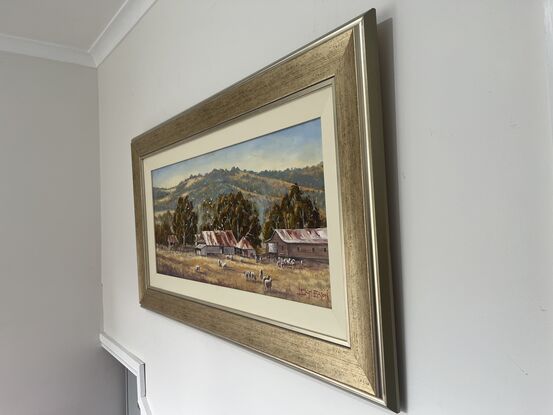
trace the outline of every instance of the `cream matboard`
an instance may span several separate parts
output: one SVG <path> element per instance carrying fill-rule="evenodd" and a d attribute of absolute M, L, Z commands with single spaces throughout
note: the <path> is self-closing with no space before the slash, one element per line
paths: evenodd
<path fill-rule="evenodd" d="M 337 168 L 333 84 L 328 84 L 318 89 L 221 128 L 201 135 L 191 140 L 148 157 L 143 160 L 143 173 L 145 188 L 146 223 L 148 247 L 155 247 L 153 201 L 151 172 L 156 169 L 239 143 L 316 118 L 321 118 L 326 209 L 329 246 L 329 262 L 332 308 L 328 309 L 292 301 L 156 273 L 155 249 L 148 249 L 149 279 L 151 287 L 254 318 L 345 345 L 349 345 L 349 339 L 344 272 L 343 241 L 339 198 L 328 195 L 340 195 Z M 281 158 L 287 155 L 274 155 Z"/>

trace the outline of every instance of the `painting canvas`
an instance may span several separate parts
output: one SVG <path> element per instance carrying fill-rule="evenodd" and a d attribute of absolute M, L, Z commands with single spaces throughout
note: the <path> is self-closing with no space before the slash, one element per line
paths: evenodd
<path fill-rule="evenodd" d="M 324 173 L 320 117 L 269 134 L 156 169 L 151 172 L 155 231 L 157 273 L 285 299 L 327 308 L 331 307 L 327 222 L 326 214 Z"/>

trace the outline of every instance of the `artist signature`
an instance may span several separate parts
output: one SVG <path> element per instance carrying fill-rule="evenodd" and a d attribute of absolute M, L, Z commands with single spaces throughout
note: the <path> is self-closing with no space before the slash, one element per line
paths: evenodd
<path fill-rule="evenodd" d="M 306 289 L 300 286 L 297 295 L 301 297 L 314 298 L 316 299 L 327 300 L 329 299 L 329 290 L 327 289 L 323 291 L 318 290 L 314 289 Z"/>

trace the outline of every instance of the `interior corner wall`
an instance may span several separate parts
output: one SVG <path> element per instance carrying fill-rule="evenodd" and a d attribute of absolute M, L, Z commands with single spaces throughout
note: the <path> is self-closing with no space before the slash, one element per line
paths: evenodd
<path fill-rule="evenodd" d="M 378 14 L 386 143 L 390 196 L 393 265 L 396 287 L 400 372 L 404 413 L 415 415 L 553 414 L 553 341 L 552 337 L 553 255 L 553 149 L 547 99 L 543 2 L 537 1 L 486 1 L 424 0 L 234 1 L 230 2 L 159 0 L 98 69 L 101 158 L 102 271 L 105 331 L 147 363 L 147 393 L 154 415 L 201 414 L 382 414 L 386 411 L 348 393 L 234 345 L 139 307 L 138 297 L 130 148 L 131 139 L 374 6 Z"/>
<path fill-rule="evenodd" d="M 100 277 L 100 212 L 97 77 L 95 69 L 1 52 L 0 57 L 0 325 L 0 414 L 29 415 L 120 415 L 124 409 L 124 379 L 122 367 L 100 348 L 98 335 L 102 328 L 102 308 Z"/>

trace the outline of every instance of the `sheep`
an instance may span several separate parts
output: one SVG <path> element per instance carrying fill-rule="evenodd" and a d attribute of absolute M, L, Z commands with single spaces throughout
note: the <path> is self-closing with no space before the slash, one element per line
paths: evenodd
<path fill-rule="evenodd" d="M 267 276 L 267 277 L 263 279 L 264 289 L 267 291 L 271 291 L 272 285 L 272 278 L 269 276 Z"/>
<path fill-rule="evenodd" d="M 196 265 L 195 268 L 195 272 L 200 272 L 200 265 Z"/>
<path fill-rule="evenodd" d="M 283 265 L 294 266 L 296 261 L 292 258 L 285 258 L 281 260 L 281 264 Z"/>
<path fill-rule="evenodd" d="M 251 281 L 256 281 L 257 278 L 255 272 L 253 271 L 245 271 L 244 274 L 246 280 Z"/>
<path fill-rule="evenodd" d="M 292 258 L 283 258 L 279 257 L 277 260 L 277 267 L 279 268 L 283 268 L 286 266 L 294 266 L 296 262 L 296 260 Z"/>

